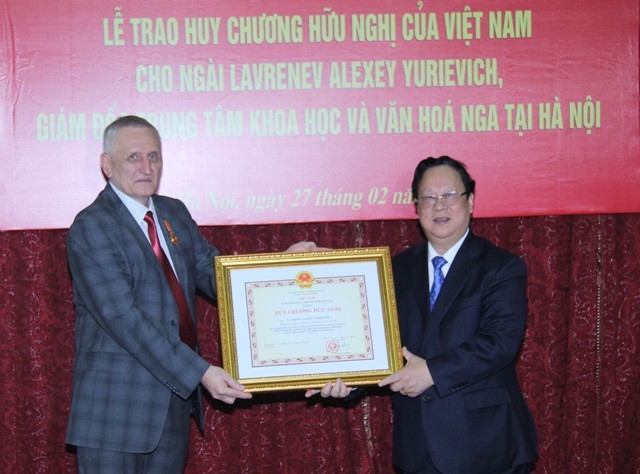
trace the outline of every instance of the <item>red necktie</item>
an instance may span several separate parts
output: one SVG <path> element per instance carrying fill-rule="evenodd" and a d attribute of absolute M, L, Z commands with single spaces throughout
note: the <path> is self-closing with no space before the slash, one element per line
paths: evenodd
<path fill-rule="evenodd" d="M 197 341 L 194 324 L 184 294 L 171 265 L 161 246 L 159 241 L 155 224 L 153 217 L 153 213 L 149 210 L 144 219 L 148 226 L 148 232 L 152 248 L 157 257 L 160 262 L 176 302 L 179 312 L 179 329 L 180 339 L 194 349 L 196 345 Z"/>

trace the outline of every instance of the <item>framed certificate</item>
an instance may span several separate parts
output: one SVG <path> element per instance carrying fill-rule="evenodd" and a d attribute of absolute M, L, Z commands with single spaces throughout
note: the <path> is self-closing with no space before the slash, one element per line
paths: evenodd
<path fill-rule="evenodd" d="M 251 392 L 317 388 L 339 378 L 351 386 L 374 384 L 403 366 L 390 255 L 387 247 L 308 252 L 259 254 L 215 257 L 223 367 Z"/>

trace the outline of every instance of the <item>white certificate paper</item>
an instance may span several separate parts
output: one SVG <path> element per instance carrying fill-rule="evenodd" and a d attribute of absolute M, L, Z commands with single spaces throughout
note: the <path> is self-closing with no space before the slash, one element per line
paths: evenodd
<path fill-rule="evenodd" d="M 253 366 L 280 365 L 348 360 L 373 360 L 370 320 L 367 299 L 366 279 L 363 275 L 315 278 L 312 286 L 301 286 L 295 279 L 282 281 L 254 282 L 246 284 L 250 328 L 254 328 L 250 333 Z"/>

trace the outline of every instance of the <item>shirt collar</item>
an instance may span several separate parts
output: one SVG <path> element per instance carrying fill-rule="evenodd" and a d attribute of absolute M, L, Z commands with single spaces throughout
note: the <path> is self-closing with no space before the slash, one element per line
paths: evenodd
<path fill-rule="evenodd" d="M 143 223 L 147 212 L 151 211 L 156 215 L 155 209 L 152 197 L 149 198 L 149 207 L 145 206 L 129 196 L 119 189 L 109 180 L 109 184 L 114 191 L 134 218 L 136 222 Z"/>
<path fill-rule="evenodd" d="M 446 252 L 441 256 L 444 257 L 448 265 L 452 262 L 460 248 L 463 242 L 469 233 L 468 227 L 463 236 Z M 430 242 L 428 242 L 428 257 L 430 262 L 435 256 L 439 255 L 434 248 Z"/>

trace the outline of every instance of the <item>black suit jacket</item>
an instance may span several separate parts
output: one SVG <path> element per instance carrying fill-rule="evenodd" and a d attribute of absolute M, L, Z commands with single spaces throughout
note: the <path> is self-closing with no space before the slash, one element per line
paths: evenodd
<path fill-rule="evenodd" d="M 108 184 L 90 206 L 78 214 L 68 233 L 67 252 L 73 283 L 76 325 L 75 330 L 76 343 L 71 410 L 67 433 L 67 443 L 87 447 L 136 453 L 149 452 L 157 446 L 165 423 L 172 393 L 186 399 L 195 393 L 196 415 L 202 428 L 202 413 L 198 388 L 201 376 L 210 365 L 178 338 L 178 309 L 160 264 L 140 226 Z M 176 239 L 172 243 L 166 224 L 158 226 L 164 234 L 177 274 L 193 316 L 195 316 L 195 295 L 197 287 L 211 297 L 215 297 L 214 270 L 214 257 L 219 252 L 204 239 L 184 204 L 178 200 L 156 195 L 153 199 L 159 222 L 167 221 Z"/>
<path fill-rule="evenodd" d="M 394 463 L 406 471 L 418 470 L 424 465 L 427 454 L 443 473 L 483 473 L 506 469 L 516 465 L 532 462 L 536 458 L 537 446 L 534 425 L 516 379 L 515 360 L 524 335 L 527 313 L 526 282 L 526 268 L 522 260 L 470 232 L 452 263 L 432 312 L 429 311 L 428 267 L 428 246 L 426 241 L 394 257 L 393 266 L 402 344 L 413 353 L 426 359 L 435 385 L 416 398 L 393 394 L 394 416 Z"/>

